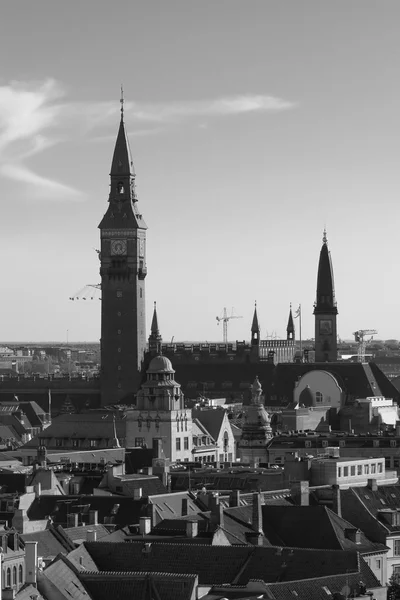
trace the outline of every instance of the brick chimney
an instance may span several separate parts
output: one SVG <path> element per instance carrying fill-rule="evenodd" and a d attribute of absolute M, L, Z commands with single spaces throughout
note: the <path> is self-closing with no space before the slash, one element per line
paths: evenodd
<path fill-rule="evenodd" d="M 86 538 L 88 542 L 96 542 L 97 540 L 97 532 L 94 530 L 89 529 L 87 532 Z"/>
<path fill-rule="evenodd" d="M 151 517 L 147 517 L 143 516 L 145 517 L 140 517 L 139 522 L 140 520 L 139 526 L 139 530 L 141 535 L 146 535 L 150 534 L 152 527 Z"/>
<path fill-rule="evenodd" d="M 336 485 L 332 485 L 332 510 L 340 517 L 342 517 L 341 504 L 341 493 L 339 485 L 335 484 Z"/>
<path fill-rule="evenodd" d="M 139 488 L 135 488 L 133 491 L 133 496 L 134 500 L 140 500 L 142 497 L 142 489 L 140 486 Z"/>
<path fill-rule="evenodd" d="M 309 505 L 309 481 L 294 481 L 291 485 L 290 490 L 292 499 L 296 505 L 305 506 Z"/>
<path fill-rule="evenodd" d="M 240 491 L 238 490 L 233 490 L 230 492 L 229 501 L 229 507 L 236 507 L 240 506 Z"/>
<path fill-rule="evenodd" d="M 346 528 L 345 531 L 345 537 L 351 541 L 356 544 L 361 544 L 361 532 L 359 529 L 355 528 Z"/>
<path fill-rule="evenodd" d="M 78 527 L 79 523 L 79 514 L 77 513 L 71 513 L 67 515 L 67 527 L 70 528 L 74 527 Z"/>
<path fill-rule="evenodd" d="M 377 480 L 373 478 L 367 480 L 367 485 L 370 490 L 374 492 L 376 492 L 378 491 L 378 487 Z"/>
<path fill-rule="evenodd" d="M 197 537 L 198 533 L 198 521 L 196 520 L 191 520 L 186 522 L 186 536 L 189 538 L 193 538 Z"/>
<path fill-rule="evenodd" d="M 222 504 L 220 504 L 219 495 L 211 495 L 209 503 L 209 509 L 211 512 L 211 523 L 217 526 L 224 527 L 224 509 Z"/>
<path fill-rule="evenodd" d="M 252 517 L 252 524 L 253 530 L 258 533 L 263 534 L 262 508 L 261 498 L 261 494 L 258 492 L 253 493 Z"/>
<path fill-rule="evenodd" d="M 38 543 L 34 541 L 25 541 L 25 566 L 26 572 L 25 577 L 25 581 L 27 584 L 31 584 L 36 587 L 37 579 L 37 563 L 38 559 L 37 554 L 37 547 Z"/>
<path fill-rule="evenodd" d="M 89 510 L 89 524 L 92 525 L 98 525 L 98 511 L 96 510 Z"/>

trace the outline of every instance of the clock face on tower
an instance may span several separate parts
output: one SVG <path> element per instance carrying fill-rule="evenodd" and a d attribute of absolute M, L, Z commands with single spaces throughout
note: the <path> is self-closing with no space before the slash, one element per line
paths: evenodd
<path fill-rule="evenodd" d="M 126 255 L 127 251 L 127 244 L 126 240 L 112 240 L 111 243 L 111 255 Z"/>

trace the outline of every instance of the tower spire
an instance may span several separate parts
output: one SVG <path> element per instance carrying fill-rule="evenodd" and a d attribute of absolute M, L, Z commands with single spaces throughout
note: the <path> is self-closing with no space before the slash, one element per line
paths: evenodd
<path fill-rule="evenodd" d="M 292 304 L 290 303 L 289 315 L 288 319 L 287 330 L 287 340 L 294 340 L 295 336 L 295 331 L 293 318 L 292 311 Z"/>
<path fill-rule="evenodd" d="M 120 94 L 120 102 L 121 106 L 120 110 L 121 114 L 121 122 L 123 122 L 124 118 L 124 95 L 123 86 L 121 83 Z"/>
<path fill-rule="evenodd" d="M 258 320 L 257 309 L 257 303 L 255 300 L 255 305 L 252 324 L 251 329 L 251 342 L 252 346 L 259 346 L 260 333 L 260 329 Z"/>
<path fill-rule="evenodd" d="M 331 362 L 337 360 L 337 331 L 336 322 L 338 313 L 335 295 L 333 270 L 331 256 L 328 247 L 326 229 L 325 227 L 323 234 L 323 243 L 320 252 L 317 279 L 316 301 L 314 305 L 315 325 L 315 362 Z"/>
<path fill-rule="evenodd" d="M 162 354 L 162 337 L 159 330 L 156 302 L 154 302 L 154 307 L 152 320 L 151 327 L 151 332 L 149 338 L 149 351 L 153 356 Z"/>

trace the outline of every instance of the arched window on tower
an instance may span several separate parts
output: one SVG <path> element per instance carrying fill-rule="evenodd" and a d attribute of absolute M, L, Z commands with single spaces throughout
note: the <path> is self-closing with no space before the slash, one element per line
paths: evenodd
<path fill-rule="evenodd" d="M 6 580 L 6 585 L 7 587 L 11 587 L 11 569 L 9 568 L 7 569 Z"/>
<path fill-rule="evenodd" d="M 23 582 L 23 568 L 21 564 L 19 566 L 19 584 L 22 584 Z"/>
<path fill-rule="evenodd" d="M 122 182 L 119 182 L 118 185 L 118 193 L 120 194 L 124 194 L 125 190 L 124 191 L 124 186 Z"/>
<path fill-rule="evenodd" d="M 17 584 L 17 568 L 15 565 L 13 568 L 13 586 L 16 586 Z"/>

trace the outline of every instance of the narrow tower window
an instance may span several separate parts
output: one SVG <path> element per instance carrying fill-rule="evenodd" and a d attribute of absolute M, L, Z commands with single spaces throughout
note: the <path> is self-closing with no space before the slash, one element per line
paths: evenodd
<path fill-rule="evenodd" d="M 120 194 L 124 194 L 124 186 L 122 182 L 119 182 L 118 185 L 118 193 Z"/>

